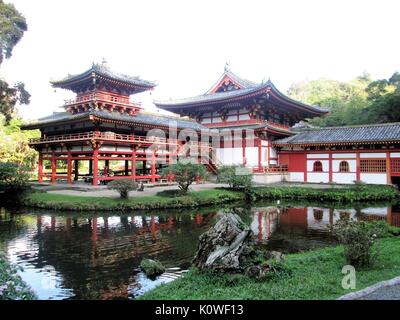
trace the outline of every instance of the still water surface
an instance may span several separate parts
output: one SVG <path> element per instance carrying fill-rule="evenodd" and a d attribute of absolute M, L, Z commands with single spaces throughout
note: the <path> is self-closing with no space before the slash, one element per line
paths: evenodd
<path fill-rule="evenodd" d="M 158 284 L 161 280 L 149 280 L 137 269 L 142 258 L 157 258 L 167 267 L 187 268 L 196 251 L 198 237 L 214 223 L 218 215 L 224 211 L 236 211 L 246 223 L 250 225 L 260 246 L 285 252 L 292 252 L 330 245 L 334 242 L 327 232 L 327 227 L 344 216 L 365 220 L 385 220 L 394 225 L 400 226 L 400 210 L 391 206 L 372 207 L 360 209 L 289 205 L 278 207 L 260 203 L 250 208 L 201 209 L 186 211 L 149 212 L 126 214 L 104 214 L 98 213 L 78 214 L 43 211 L 35 209 L 0 209 L 0 249 L 5 251 L 10 261 L 22 267 L 21 276 L 31 286 L 41 299 L 100 299 L 133 298 Z"/>

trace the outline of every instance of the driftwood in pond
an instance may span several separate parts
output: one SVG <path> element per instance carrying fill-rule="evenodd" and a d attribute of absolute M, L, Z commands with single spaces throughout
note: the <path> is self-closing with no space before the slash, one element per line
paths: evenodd
<path fill-rule="evenodd" d="M 238 215 L 229 213 L 222 216 L 213 227 L 199 237 L 199 241 L 198 250 L 194 259 L 193 260 L 193 264 L 200 269 L 213 269 L 231 271 L 238 271 L 243 269 L 242 260 L 252 249 L 252 243 L 251 230 L 242 221 Z"/>

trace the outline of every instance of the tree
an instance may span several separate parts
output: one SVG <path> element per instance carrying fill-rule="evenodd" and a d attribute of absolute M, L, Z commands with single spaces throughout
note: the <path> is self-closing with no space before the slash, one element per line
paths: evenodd
<path fill-rule="evenodd" d="M 186 194 L 188 191 L 190 185 L 194 182 L 201 177 L 201 178 L 205 179 L 207 174 L 206 170 L 202 164 L 188 162 L 179 161 L 173 164 L 168 167 L 164 168 L 162 175 L 165 177 L 167 177 L 172 174 L 174 176 L 174 180 L 177 182 L 182 194 Z"/>
<path fill-rule="evenodd" d="M 24 33 L 27 29 L 26 19 L 16 10 L 13 4 L 7 4 L 0 0 L 0 66 L 5 57 L 7 59 L 11 57 L 13 48 L 21 39 Z M 4 80 L 0 79 L 0 113 L 4 114 L 7 124 L 11 119 L 17 103 L 24 104 L 28 104 L 30 99 L 30 94 L 26 91 L 23 83 L 19 82 L 11 86 Z"/>
<path fill-rule="evenodd" d="M 114 180 L 112 181 L 107 185 L 108 189 L 115 190 L 119 192 L 120 193 L 120 197 L 124 199 L 128 198 L 129 191 L 133 191 L 137 189 L 138 188 L 138 184 L 134 180 L 128 179 L 122 179 L 118 180 Z"/>
<path fill-rule="evenodd" d="M 370 102 L 370 106 L 367 111 L 366 116 L 370 121 L 375 123 L 396 122 L 400 121 L 400 73 L 396 72 L 388 79 L 377 80 L 370 83 L 366 90 L 368 94 L 368 101 Z"/>
<path fill-rule="evenodd" d="M 8 162 L 0 163 L 0 185 L 1 189 L 8 191 L 20 191 L 26 189 L 29 178 L 29 175 L 25 167 L 14 163 Z"/>
<path fill-rule="evenodd" d="M 292 84 L 288 91 L 288 95 L 295 99 L 311 105 L 317 105 L 323 107 L 327 107 L 331 110 L 329 115 L 309 120 L 309 124 L 320 126 L 337 126 L 357 124 L 368 123 L 369 119 L 366 119 L 365 112 L 369 105 L 368 96 L 366 89 L 372 80 L 369 74 L 364 73 L 363 75 L 349 82 L 343 82 L 327 79 L 321 79 L 308 81 Z"/>
<path fill-rule="evenodd" d="M 252 185 L 252 180 L 253 176 L 248 169 L 240 166 L 236 166 L 232 165 L 233 166 L 225 166 L 221 167 L 218 171 L 218 182 L 226 183 L 233 189 L 240 190 L 244 190 L 242 189 L 248 190 Z"/>
<path fill-rule="evenodd" d="M 27 130 L 22 131 L 20 128 L 22 121 L 17 118 L 11 120 L 8 125 L 4 125 L 4 117 L 0 116 L 0 162 L 11 162 L 31 168 L 33 167 L 37 159 L 37 152 L 28 146 L 29 138 L 35 138 L 40 137 L 40 130 Z"/>

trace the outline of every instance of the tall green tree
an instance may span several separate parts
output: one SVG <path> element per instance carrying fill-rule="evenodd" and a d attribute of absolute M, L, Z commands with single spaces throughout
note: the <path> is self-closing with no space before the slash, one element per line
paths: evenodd
<path fill-rule="evenodd" d="M 368 107 L 370 103 L 368 99 L 368 94 L 365 90 L 372 81 L 370 75 L 364 73 L 363 75 L 349 82 L 343 82 L 324 78 L 292 84 L 288 91 L 288 95 L 297 100 L 313 105 L 317 105 L 323 107 L 327 107 L 331 110 L 329 115 L 309 120 L 310 124 L 320 126 L 338 126 L 355 124 L 359 124 L 366 121 L 364 112 Z"/>
<path fill-rule="evenodd" d="M 368 94 L 368 98 L 370 105 L 367 111 L 366 115 L 368 119 L 375 122 L 375 123 L 400 122 L 400 73 L 396 72 L 388 79 L 378 80 L 371 82 L 366 90 Z"/>
<path fill-rule="evenodd" d="M 14 47 L 21 39 L 24 33 L 27 29 L 27 24 L 25 18 L 16 9 L 13 4 L 7 4 L 0 0 L 0 65 L 6 59 L 10 58 Z M 28 104 L 30 99 L 30 94 L 26 91 L 23 83 L 19 82 L 11 86 L 4 80 L 0 79 L 0 111 L 5 117 L 7 123 L 10 121 L 15 110 L 16 103 L 24 104 Z"/>

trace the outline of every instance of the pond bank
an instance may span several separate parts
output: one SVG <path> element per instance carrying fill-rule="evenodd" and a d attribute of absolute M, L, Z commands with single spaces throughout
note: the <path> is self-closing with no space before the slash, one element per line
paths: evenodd
<path fill-rule="evenodd" d="M 87 197 L 83 195 L 76 196 L 41 192 L 33 192 L 24 196 L 22 200 L 22 205 L 39 208 L 61 210 L 86 211 L 103 210 L 101 211 L 126 210 L 160 209 L 183 208 L 190 208 L 222 204 L 238 201 L 242 201 L 246 200 L 247 196 L 244 192 L 231 190 L 224 188 L 213 188 L 189 193 L 184 196 L 177 195 L 175 190 L 170 190 L 149 196 L 135 196 L 128 199 L 122 199 L 110 197 Z M 352 186 L 336 188 L 313 188 L 305 186 L 261 186 L 253 187 L 250 192 L 252 200 L 269 199 L 278 200 L 282 199 L 301 200 L 314 200 L 338 203 L 349 203 L 365 201 L 373 201 L 392 200 L 399 196 L 395 187 L 387 186 L 362 185 L 364 186 Z"/>
<path fill-rule="evenodd" d="M 171 283 L 160 286 L 144 294 L 139 298 L 144 300 L 153 299 L 174 299 L 178 300 L 191 299 L 263 299 L 267 300 L 276 299 L 288 300 L 295 299 L 335 299 L 349 292 L 359 290 L 380 281 L 390 279 L 400 274 L 400 237 L 391 237 L 378 240 L 379 256 L 378 260 L 373 267 L 369 269 L 356 271 L 356 288 L 352 290 L 344 290 L 341 285 L 343 277 L 342 268 L 346 263 L 342 254 L 343 246 L 330 247 L 306 252 L 287 255 L 285 264 L 291 271 L 292 275 L 265 281 L 254 280 L 242 274 L 222 274 L 214 272 L 201 272 L 196 269 L 192 269 L 183 277 Z"/>
<path fill-rule="evenodd" d="M 0 300 L 32 300 L 36 299 L 36 295 L 30 288 L 21 278 L 17 273 L 17 269 L 9 263 L 3 253 L 0 252 Z"/>

